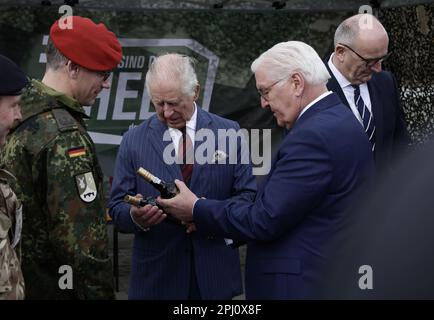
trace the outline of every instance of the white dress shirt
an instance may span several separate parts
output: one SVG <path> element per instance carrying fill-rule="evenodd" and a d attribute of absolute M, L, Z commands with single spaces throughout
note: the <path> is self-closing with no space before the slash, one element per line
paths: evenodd
<path fill-rule="evenodd" d="M 190 138 L 192 142 L 192 146 L 194 147 L 194 141 L 196 125 L 197 113 L 197 107 L 195 103 L 194 104 L 194 112 L 190 120 L 186 122 L 186 131 Z M 172 139 L 172 141 L 175 147 L 176 156 L 178 156 L 178 148 L 182 134 L 181 130 L 169 127 L 169 132 Z M 141 229 L 146 232 L 150 230 L 150 227 L 146 228 L 142 227 L 139 223 L 136 222 L 132 215 L 132 207 L 131 205 L 130 211 L 130 215 L 133 222 Z"/>
<path fill-rule="evenodd" d="M 297 119 L 298 120 L 302 115 L 304 113 L 313 105 L 317 102 L 324 98 L 330 94 L 332 94 L 332 91 L 328 91 L 322 94 L 312 101 L 302 110 Z"/>
<path fill-rule="evenodd" d="M 342 89 L 345 96 L 353 113 L 362 125 L 363 127 L 363 122 L 354 101 L 354 89 L 351 84 L 341 73 L 334 65 L 332 61 L 334 54 L 333 52 L 328 62 L 328 66 Z M 359 84 L 360 89 L 360 93 L 363 100 L 368 109 L 372 115 L 372 110 L 370 97 L 368 88 L 367 83 Z"/>
<path fill-rule="evenodd" d="M 192 143 L 192 147 L 194 148 L 195 133 L 196 129 L 197 119 L 197 106 L 195 102 L 194 104 L 194 112 L 191 118 L 186 123 L 186 132 L 190 138 Z M 170 128 L 169 126 L 169 132 L 173 143 L 175 148 L 176 156 L 178 156 L 178 150 L 181 137 L 182 139 L 182 134 L 181 130 L 174 128 Z M 233 243 L 233 240 L 231 239 L 224 238 L 226 245 L 229 245 Z M 194 204 L 193 207 L 194 209 Z"/>
<path fill-rule="evenodd" d="M 196 129 L 197 115 L 197 106 L 195 102 L 194 104 L 194 112 L 191 118 L 186 123 L 186 132 L 188 135 L 192 143 L 192 147 L 194 148 L 195 133 Z M 169 133 L 172 139 L 175 148 L 176 156 L 178 156 L 178 152 L 179 144 L 181 140 L 182 136 L 182 131 L 178 129 L 169 127 Z"/>

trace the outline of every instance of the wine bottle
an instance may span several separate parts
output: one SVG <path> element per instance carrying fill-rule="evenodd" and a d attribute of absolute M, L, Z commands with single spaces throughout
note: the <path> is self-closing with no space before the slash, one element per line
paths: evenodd
<path fill-rule="evenodd" d="M 125 194 L 124 200 L 125 202 L 135 206 L 138 207 L 143 207 L 148 204 L 153 206 L 157 206 L 162 210 L 164 209 L 157 203 L 156 198 L 151 196 L 144 198 L 139 198 L 134 196 L 126 195 Z M 173 223 L 177 225 L 183 225 L 181 221 L 168 214 L 167 215 L 167 221 Z"/>
<path fill-rule="evenodd" d="M 140 167 L 137 172 L 143 178 L 157 189 L 160 193 L 162 198 L 167 199 L 175 197 L 179 192 L 179 190 L 174 182 L 167 182 L 163 180 L 160 179 L 152 174 L 148 171 L 141 167 Z"/>
<path fill-rule="evenodd" d="M 155 205 L 157 205 L 155 201 L 155 204 L 144 199 L 128 195 L 125 195 L 124 200 L 126 202 L 137 207 L 143 207 L 148 204 Z"/>

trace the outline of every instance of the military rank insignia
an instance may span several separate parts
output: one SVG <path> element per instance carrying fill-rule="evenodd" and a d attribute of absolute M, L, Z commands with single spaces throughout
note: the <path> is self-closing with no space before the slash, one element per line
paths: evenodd
<path fill-rule="evenodd" d="M 79 147 L 78 147 L 70 149 L 67 152 L 70 158 L 78 157 L 81 156 L 86 155 L 86 148 L 83 146 Z"/>
<path fill-rule="evenodd" d="M 75 177 L 77 189 L 80 197 L 83 202 L 88 203 L 89 203 L 96 199 L 97 194 L 97 190 L 95 181 L 92 172 L 85 172 L 87 173 L 76 175 Z"/>

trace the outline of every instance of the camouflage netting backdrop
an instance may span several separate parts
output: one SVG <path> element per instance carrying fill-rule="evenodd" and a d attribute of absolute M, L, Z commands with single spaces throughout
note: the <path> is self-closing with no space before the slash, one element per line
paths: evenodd
<path fill-rule="evenodd" d="M 432 135 L 434 127 L 434 109 L 432 104 L 434 100 L 434 66 L 433 62 L 434 48 L 434 34 L 433 5 L 418 6 L 384 9 L 380 10 L 379 17 L 390 34 L 390 43 L 389 50 L 393 52 L 392 56 L 386 64 L 386 68 L 392 71 L 397 77 L 401 86 L 401 101 L 404 109 L 409 130 L 415 143 L 424 141 Z"/>
<path fill-rule="evenodd" d="M 258 55 L 279 41 L 300 40 L 311 44 L 324 59 L 331 52 L 334 30 L 342 20 L 357 11 L 344 6 L 337 10 L 324 10 L 333 7 L 332 1 L 319 4 L 314 11 L 306 9 L 291 11 L 288 0 L 286 10 L 153 10 L 136 8 L 126 11 L 126 1 L 121 11 L 111 6 L 101 9 L 101 2 L 83 1 L 83 6 L 74 6 L 74 13 L 92 18 L 97 22 L 103 22 L 121 38 L 128 39 L 192 39 L 218 57 L 218 66 L 212 79 L 212 92 L 209 96 L 209 111 L 238 121 L 243 128 L 272 128 L 273 149 L 283 136 L 270 112 L 260 108 L 259 99 L 249 65 Z M 434 127 L 434 113 L 432 102 L 434 98 L 433 67 L 433 4 L 392 8 L 380 8 L 379 17 L 390 34 L 390 49 L 394 54 L 385 64 L 385 68 L 391 70 L 397 77 L 401 85 L 401 97 L 412 139 L 417 143 L 425 140 L 432 134 Z M 42 35 L 47 35 L 50 25 L 60 17 L 57 6 L 41 6 L 40 1 L 36 1 L 39 5 L 25 6 L 26 1 L 18 1 L 19 7 L 0 6 L 0 53 L 7 55 L 21 65 L 30 76 L 40 78 L 45 70 L 41 55 L 45 49 Z M 146 99 L 143 82 L 148 63 L 144 67 L 120 68 L 113 75 L 112 88 L 105 99 L 101 98 L 89 112 L 92 117 L 88 124 L 91 131 L 120 136 L 132 125 L 140 123 L 154 110 Z M 124 56 L 143 56 L 149 62 L 152 55 L 173 50 L 194 55 L 198 60 L 199 81 L 204 89 L 204 82 L 210 75 L 207 59 L 188 48 L 176 47 L 124 48 Z M 111 175 L 118 145 L 100 144 L 96 144 L 105 175 Z M 139 80 L 131 78 L 122 82 L 120 77 L 134 71 Z M 164 2 L 136 1 L 137 5 L 148 3 L 155 6 Z M 198 6 L 207 1 L 186 1 Z M 92 9 L 86 8 L 85 3 L 94 3 Z M 301 5 L 309 1 L 293 1 Z M 359 0 L 353 0 L 345 3 L 355 4 Z"/>

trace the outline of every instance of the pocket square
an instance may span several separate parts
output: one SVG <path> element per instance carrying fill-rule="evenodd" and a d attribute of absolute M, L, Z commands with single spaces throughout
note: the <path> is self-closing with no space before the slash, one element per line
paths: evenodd
<path fill-rule="evenodd" d="M 225 152 L 220 150 L 216 150 L 213 156 L 213 162 L 216 163 L 221 162 L 219 161 L 225 160 L 228 156 Z"/>

